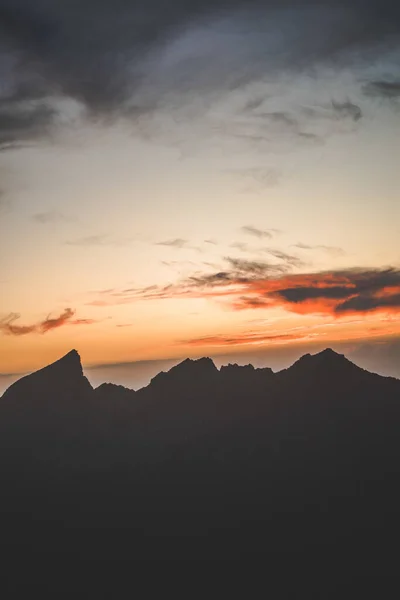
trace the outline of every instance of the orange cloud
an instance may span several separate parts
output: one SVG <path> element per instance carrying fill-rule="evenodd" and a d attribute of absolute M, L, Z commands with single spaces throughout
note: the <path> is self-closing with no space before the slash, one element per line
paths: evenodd
<path fill-rule="evenodd" d="M 19 336 L 35 333 L 40 334 L 44 334 L 52 330 L 68 324 L 73 325 L 84 325 L 96 323 L 96 320 L 90 319 L 78 319 L 72 320 L 72 318 L 75 314 L 75 309 L 67 308 L 57 317 L 52 318 L 49 316 L 44 320 L 31 325 L 20 325 L 15 323 L 21 316 L 17 313 L 11 313 L 0 321 L 0 332 L 6 335 Z"/>
<path fill-rule="evenodd" d="M 316 336 L 313 334 L 272 334 L 248 332 L 246 333 L 240 333 L 232 336 L 224 335 L 215 335 L 181 340 L 177 343 L 184 345 L 193 346 L 224 346 L 253 344 L 257 344 L 265 342 L 283 342 L 308 339 Z"/>
<path fill-rule="evenodd" d="M 367 269 L 355 268 L 337 271 L 326 271 L 314 273 L 288 274 L 283 265 L 273 265 L 263 262 L 226 258 L 229 268 L 211 273 L 197 273 L 176 283 L 165 286 L 151 286 L 144 288 L 133 288 L 118 290 L 109 290 L 99 298 L 93 300 L 87 304 L 102 306 L 116 304 L 123 304 L 142 300 L 157 300 L 173 298 L 225 298 L 233 310 L 256 309 L 267 309 L 273 307 L 281 307 L 288 311 L 300 314 L 330 315 L 339 318 L 349 315 L 375 313 L 396 314 L 400 313 L 400 269 L 395 268 L 379 269 Z"/>

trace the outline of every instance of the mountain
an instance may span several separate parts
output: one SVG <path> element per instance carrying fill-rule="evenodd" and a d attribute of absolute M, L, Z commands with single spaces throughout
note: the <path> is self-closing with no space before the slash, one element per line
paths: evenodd
<path fill-rule="evenodd" d="M 2 397 L 5 401 L 8 397 L 14 398 L 25 399 L 34 397 L 36 402 L 42 401 L 46 398 L 50 398 L 55 394 L 62 394 L 72 400 L 77 396 L 81 396 L 87 393 L 92 389 L 90 384 L 84 375 L 79 355 L 76 350 L 72 350 L 67 354 L 55 362 L 37 371 L 18 380 L 8 388 Z"/>
<path fill-rule="evenodd" d="M 400 533 L 398 507 L 400 500 L 400 381 L 375 375 L 358 367 L 329 348 L 315 355 L 305 355 L 289 368 L 276 373 L 267 368 L 231 365 L 217 369 L 211 359 L 187 360 L 153 378 L 148 387 L 135 391 L 108 383 L 93 389 L 83 374 L 79 354 L 74 350 L 54 363 L 12 384 L 0 399 L 0 472 L 3 480 L 0 507 L 3 545 L 41 554 L 73 552 L 94 557 L 155 559 L 168 557 L 183 561 L 190 557 L 212 559 L 299 555 L 305 557 L 317 552 L 355 552 L 361 556 L 379 547 L 381 556 Z"/>

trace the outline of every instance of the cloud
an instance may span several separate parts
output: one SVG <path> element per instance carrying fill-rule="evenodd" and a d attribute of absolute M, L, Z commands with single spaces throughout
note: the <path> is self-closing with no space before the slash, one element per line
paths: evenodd
<path fill-rule="evenodd" d="M 349 101 L 342 102 L 338 102 L 332 101 L 332 106 L 337 116 L 341 118 L 349 118 L 354 121 L 358 121 L 362 116 L 362 112 L 361 108 L 357 105 Z"/>
<path fill-rule="evenodd" d="M 355 64 L 355 57 L 370 56 L 366 51 L 372 49 L 375 55 L 385 44 L 399 47 L 399 9 L 397 0 L 371 0 L 367 3 L 356 0 L 325 0 L 319 3 L 284 0 L 279 3 L 260 0 L 231 0 L 228 6 L 225 0 L 173 0 L 167 3 L 162 0 L 89 0 L 79 3 L 75 0 L 35 0 L 0 0 L 0 61 L 2 65 L 2 89 L 0 95 L 0 145 L 24 143 L 46 134 L 58 115 L 57 98 L 67 99 L 83 106 L 88 116 L 99 119 L 127 116 L 134 118 L 166 106 L 172 107 L 200 94 L 213 94 L 216 90 L 229 91 L 277 73 L 293 74 L 323 64 L 330 68 L 336 64 Z M 259 94 L 247 99 L 249 110 L 263 109 Z M 356 119 L 358 113 L 349 106 L 346 115 Z"/>
<path fill-rule="evenodd" d="M 280 231 L 281 230 L 270 228 L 272 229 L 268 229 L 264 230 L 251 225 L 247 225 L 242 227 L 241 226 L 241 231 L 246 234 L 261 239 L 271 239 L 275 233 L 279 233 Z"/>
<path fill-rule="evenodd" d="M 234 310 L 282 308 L 287 311 L 299 314 L 328 315 L 338 318 L 350 315 L 360 315 L 375 312 L 396 314 L 400 312 L 400 272 L 399 268 L 375 269 L 364 269 L 358 268 L 310 273 L 290 274 L 290 266 L 284 263 L 272 264 L 265 262 L 226 257 L 227 268 L 210 273 L 197 273 L 176 282 L 163 286 L 154 285 L 143 288 L 132 288 L 125 290 L 115 290 L 89 302 L 93 306 L 103 306 L 153 300 L 202 298 L 211 300 L 218 299 L 225 302 L 227 306 Z"/>
<path fill-rule="evenodd" d="M 258 344 L 266 342 L 283 342 L 308 339 L 313 336 L 309 334 L 273 334 L 249 332 L 245 332 L 230 336 L 230 335 L 219 334 L 215 335 L 184 339 L 178 341 L 178 345 L 201 346 L 231 346 L 251 344 Z"/>
<path fill-rule="evenodd" d="M 185 248 L 186 249 L 193 250 L 197 252 L 203 252 L 203 249 L 199 246 L 189 245 L 189 244 L 188 240 L 180 238 L 176 238 L 174 239 L 168 240 L 155 243 L 155 245 L 160 246 L 164 246 L 179 249 Z"/>
<path fill-rule="evenodd" d="M 336 246 L 322 245 L 310 245 L 302 243 L 298 242 L 300 243 L 294 244 L 293 243 L 293 247 L 294 247 L 305 250 L 322 250 L 332 255 L 333 256 L 341 256 L 345 254 L 344 250 L 341 248 Z"/>
<path fill-rule="evenodd" d="M 262 261 L 240 259 L 240 258 L 225 257 L 225 261 L 232 267 L 232 274 L 234 278 L 242 276 L 253 277 L 263 276 L 269 273 L 286 271 L 286 266 L 283 264 L 276 265 Z"/>
<path fill-rule="evenodd" d="M 372 81 L 366 84 L 363 89 L 366 95 L 375 96 L 392 99 L 400 98 L 400 81 L 376 80 L 377 81 Z"/>
<path fill-rule="evenodd" d="M 48 317 L 42 321 L 40 321 L 31 325 L 21 325 L 14 323 L 20 318 L 20 314 L 16 313 L 12 313 L 0 320 L 0 332 L 6 335 L 17 336 L 21 336 L 33 333 L 40 334 L 44 334 L 54 329 L 67 325 L 86 325 L 94 323 L 98 321 L 91 319 L 72 319 L 75 314 L 75 309 L 67 308 L 57 317 Z"/>
<path fill-rule="evenodd" d="M 154 245 L 168 246 L 166 247 L 182 248 L 187 246 L 188 242 L 187 240 L 180 238 L 177 238 L 173 239 L 160 242 L 158 242 Z"/>
<path fill-rule="evenodd" d="M 97 234 L 95 235 L 85 236 L 78 238 L 74 240 L 70 240 L 64 241 L 65 245 L 76 246 L 90 247 L 107 246 L 124 246 L 132 242 L 134 238 L 113 238 L 105 234 Z"/>
<path fill-rule="evenodd" d="M 273 256 L 280 261 L 289 265 L 293 267 L 299 268 L 305 265 L 304 261 L 295 256 L 280 250 L 271 248 L 264 248 L 263 251 Z"/>
<path fill-rule="evenodd" d="M 232 248 L 234 248 L 239 250 L 242 252 L 248 252 L 250 251 L 249 247 L 247 243 L 238 242 L 234 242 L 229 246 Z"/>
<path fill-rule="evenodd" d="M 32 215 L 32 219 L 36 222 L 42 224 L 54 224 L 60 222 L 70 222 L 72 219 L 69 217 L 58 211 L 45 211 L 47 212 L 37 213 Z"/>
<path fill-rule="evenodd" d="M 35 106 L 27 105 L 21 105 L 15 101 L 2 102 L 0 97 L 0 149 L 7 149 L 34 141 L 46 134 L 53 123 L 55 115 L 54 109 L 43 103 Z"/>
<path fill-rule="evenodd" d="M 243 191 L 259 191 L 276 186 L 281 181 L 282 177 L 281 172 L 273 168 L 257 167 L 251 167 L 247 168 L 240 168 L 230 169 L 227 171 L 246 183 L 246 187 L 243 188 Z"/>
<path fill-rule="evenodd" d="M 258 282 L 258 288 L 253 295 L 242 297 L 236 304 L 237 309 L 255 307 L 253 300 L 260 302 L 259 306 L 280 305 L 288 310 L 302 314 L 330 314 L 336 317 L 351 314 L 363 314 L 375 311 L 385 312 L 389 311 L 400 312 L 400 271 L 394 268 L 389 269 L 352 269 L 284 277 L 271 283 L 263 282 Z"/>

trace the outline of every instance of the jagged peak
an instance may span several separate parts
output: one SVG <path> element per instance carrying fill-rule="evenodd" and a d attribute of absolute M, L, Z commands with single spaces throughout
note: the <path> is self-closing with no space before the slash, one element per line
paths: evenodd
<path fill-rule="evenodd" d="M 70 367 L 78 367 L 82 372 L 82 367 L 80 355 L 76 349 L 73 349 L 56 361 L 44 368 L 49 368 L 57 366 Z"/>
<path fill-rule="evenodd" d="M 218 370 L 211 358 L 207 357 L 204 357 L 199 359 L 192 359 L 188 358 L 176 365 L 166 372 L 162 371 L 151 380 L 151 383 L 163 381 L 167 378 L 170 379 L 185 380 L 185 378 L 189 377 L 192 383 L 193 378 L 203 378 L 211 374 L 218 373 Z"/>
<path fill-rule="evenodd" d="M 183 361 L 169 370 L 168 373 L 175 373 L 187 371 L 193 372 L 218 371 L 214 363 L 211 358 L 207 357 L 203 357 L 198 359 L 192 359 L 188 358 Z"/>
<path fill-rule="evenodd" d="M 314 354 L 307 353 L 301 357 L 289 369 L 295 368 L 296 369 L 300 367 L 307 366 L 314 368 L 321 367 L 329 367 L 354 365 L 342 354 L 338 353 L 331 348 L 326 348 L 324 350 Z"/>
<path fill-rule="evenodd" d="M 255 367 L 251 364 L 243 365 L 239 365 L 236 363 L 229 363 L 226 365 L 222 365 L 221 367 L 221 371 L 224 370 L 229 369 L 227 370 L 239 369 L 255 371 Z"/>
<path fill-rule="evenodd" d="M 37 389 L 49 390 L 60 387 L 60 389 L 69 388 L 93 389 L 84 375 L 80 356 L 77 350 L 73 349 L 59 359 L 48 365 L 18 380 L 7 389 L 4 396 L 12 393 L 30 389 L 34 392 Z"/>

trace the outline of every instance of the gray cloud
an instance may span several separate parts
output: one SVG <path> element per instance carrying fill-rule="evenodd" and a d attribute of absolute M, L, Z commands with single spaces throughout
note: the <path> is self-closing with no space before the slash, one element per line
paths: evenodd
<path fill-rule="evenodd" d="M 111 246 L 124 246 L 132 242 L 134 238 L 114 238 L 109 236 L 105 234 L 97 234 L 95 235 L 85 236 L 71 240 L 64 241 L 65 245 L 74 246 L 92 247 Z"/>
<path fill-rule="evenodd" d="M 61 222 L 69 222 L 73 220 L 72 218 L 58 211 L 48 211 L 41 213 L 37 213 L 32 216 L 32 219 L 36 222 L 42 224 L 53 224 Z"/>
<path fill-rule="evenodd" d="M 262 167 L 250 167 L 248 168 L 240 168 L 230 169 L 229 172 L 241 181 L 242 181 L 247 185 L 242 191 L 261 191 L 267 188 L 275 187 L 282 180 L 282 175 L 277 169 Z"/>
<path fill-rule="evenodd" d="M 154 245 L 158 245 L 176 248 L 183 248 L 187 246 L 188 242 L 189 241 L 181 238 L 176 238 L 174 239 L 158 242 Z"/>
<path fill-rule="evenodd" d="M 357 105 L 349 101 L 342 102 L 338 102 L 332 101 L 332 106 L 337 116 L 343 118 L 349 118 L 354 121 L 358 121 L 362 116 L 362 112 L 361 108 Z"/>
<path fill-rule="evenodd" d="M 280 230 L 272 228 L 268 229 L 261 229 L 251 225 L 241 227 L 241 231 L 244 233 L 260 239 L 272 239 L 273 235 L 280 232 Z"/>
<path fill-rule="evenodd" d="M 305 266 L 305 262 L 296 256 L 292 255 L 280 250 L 271 248 L 265 248 L 264 251 L 272 256 L 273 256 L 282 262 L 297 268 Z"/>
<path fill-rule="evenodd" d="M 334 256 L 341 256 L 345 254 L 344 250 L 341 247 L 325 245 L 321 244 L 317 245 L 313 245 L 305 244 L 300 242 L 292 246 L 304 250 L 322 250 Z"/>
<path fill-rule="evenodd" d="M 325 0 L 317 4 L 305 1 L 283 0 L 279 3 L 261 0 L 231 0 L 228 6 L 225 0 L 173 0 L 167 3 L 162 0 L 87 0 L 83 3 L 76 0 L 35 0 L 0 0 L 0 68 L 2 72 L 2 89 L 0 93 L 0 147 L 29 142 L 45 134 L 56 119 L 57 98 L 66 98 L 83 105 L 89 117 L 107 119 L 124 115 L 134 118 L 160 108 L 171 108 L 200 93 L 235 90 L 268 74 L 296 72 L 321 64 L 328 66 L 350 64 L 367 49 L 379 51 L 387 41 L 399 45 L 399 6 L 396 0 L 371 0 L 367 3 L 360 0 Z M 362 113 L 352 101 L 336 104 L 335 112 L 356 121 Z M 279 126 L 295 128 L 299 116 L 275 112 L 272 118 Z M 248 111 L 262 109 L 262 102 L 258 96 L 247 99 Z M 387 95 L 397 95 L 395 84 L 388 87 L 377 81 L 374 86 Z M 304 130 L 300 124 L 300 135 L 307 140 L 316 134 Z"/>
<path fill-rule="evenodd" d="M 46 134 L 53 123 L 55 115 L 55 112 L 53 108 L 43 103 L 32 106 L 30 105 L 21 105 L 20 103 L 11 101 L 6 103 L 0 100 L 0 149 L 5 149 L 14 147 L 17 145 L 26 144 Z"/>
<path fill-rule="evenodd" d="M 365 94 L 373 96 L 383 97 L 384 98 L 395 99 L 400 97 L 400 80 L 394 81 L 376 80 L 378 81 L 372 81 L 365 85 L 363 89 Z"/>

